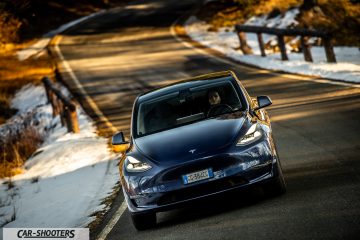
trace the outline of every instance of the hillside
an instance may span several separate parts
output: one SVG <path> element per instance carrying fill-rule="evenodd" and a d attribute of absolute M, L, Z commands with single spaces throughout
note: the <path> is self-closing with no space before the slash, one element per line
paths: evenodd
<path fill-rule="evenodd" d="M 334 37 L 334 44 L 340 46 L 356 46 L 360 47 L 360 37 L 359 33 L 360 25 L 360 0 L 315 0 L 309 1 L 305 0 L 305 2 L 313 2 L 315 5 L 308 5 L 304 4 L 304 0 L 221 0 L 217 1 L 207 1 L 206 5 L 195 15 L 200 19 L 206 22 L 213 26 L 211 30 L 215 30 L 221 27 L 230 27 L 238 23 L 242 24 L 248 19 L 254 16 L 267 15 L 269 19 L 280 15 L 284 15 L 287 10 L 295 7 L 299 7 L 300 13 L 296 19 L 298 23 L 296 27 L 326 31 L 332 33 Z"/>
<path fill-rule="evenodd" d="M 57 27 L 62 24 L 77 18 L 87 15 L 100 9 L 113 7 L 129 0 L 49 0 L 2 0 L 0 3 L 0 46 L 9 43 L 19 43 L 40 36 L 50 30 Z"/>

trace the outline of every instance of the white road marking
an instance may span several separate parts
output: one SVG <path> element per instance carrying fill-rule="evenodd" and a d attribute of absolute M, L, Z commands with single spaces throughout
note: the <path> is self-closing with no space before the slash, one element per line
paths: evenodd
<path fill-rule="evenodd" d="M 104 122 L 114 133 L 117 132 L 117 128 L 109 121 L 99 108 L 96 103 L 92 100 L 84 89 L 79 80 L 71 68 L 69 64 L 65 59 L 59 47 L 59 44 L 62 38 L 62 36 L 61 35 L 57 35 L 54 40 L 53 43 L 54 49 L 58 56 L 66 72 L 69 74 L 73 81 L 76 87 L 80 92 L 81 94 L 85 99 L 85 100 L 93 110 L 101 122 Z"/>
<path fill-rule="evenodd" d="M 312 77 L 311 76 L 295 75 L 287 73 L 277 73 L 270 70 L 262 69 L 261 69 L 257 72 L 264 73 L 275 76 L 281 76 L 292 79 L 298 80 L 302 80 L 328 84 L 346 86 L 351 87 L 360 88 L 360 84 L 356 84 L 327 79 Z M 176 25 L 181 25 L 178 23 L 179 19 L 172 24 L 170 28 L 172 36 L 179 42 L 183 44 L 185 46 L 194 50 L 199 53 L 212 57 L 223 63 L 230 65 L 234 67 L 238 67 L 242 63 L 236 63 L 227 59 L 219 57 L 199 48 L 198 48 L 194 46 L 190 43 L 183 40 L 179 37 L 177 36 L 176 31 L 175 29 Z M 246 66 L 242 65 L 244 66 L 242 67 L 248 67 Z M 217 50 L 211 49 L 215 51 Z"/>
<path fill-rule="evenodd" d="M 97 238 L 97 240 L 105 240 L 107 236 L 113 228 L 120 218 L 126 209 L 127 207 L 126 201 L 123 201 L 121 205 L 114 215 L 112 217 L 108 223 L 101 232 Z"/>
<path fill-rule="evenodd" d="M 82 86 L 79 80 L 71 68 L 69 64 L 65 59 L 59 47 L 60 42 L 62 37 L 60 36 L 56 36 L 53 43 L 54 49 L 58 56 L 64 68 L 69 75 L 72 79 L 74 83 L 89 105 L 93 110 L 100 120 L 104 122 L 113 132 L 117 132 L 117 128 L 107 119 L 94 101 L 90 97 L 86 92 Z M 97 238 L 99 240 L 105 240 L 107 236 L 125 211 L 127 207 L 126 201 L 123 201 L 119 208 L 104 228 Z"/>

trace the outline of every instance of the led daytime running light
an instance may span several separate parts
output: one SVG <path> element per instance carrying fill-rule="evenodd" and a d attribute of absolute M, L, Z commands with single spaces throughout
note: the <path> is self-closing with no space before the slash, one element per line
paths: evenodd
<path fill-rule="evenodd" d="M 257 124 L 253 124 L 246 133 L 238 142 L 237 144 L 238 146 L 250 144 L 250 143 L 255 141 L 259 139 L 261 136 L 262 135 L 260 131 L 258 130 L 257 129 Z"/>
<path fill-rule="evenodd" d="M 127 171 L 132 172 L 143 172 L 148 170 L 152 167 L 150 165 L 144 162 L 142 162 L 134 158 L 135 157 L 128 156 L 125 165 Z"/>

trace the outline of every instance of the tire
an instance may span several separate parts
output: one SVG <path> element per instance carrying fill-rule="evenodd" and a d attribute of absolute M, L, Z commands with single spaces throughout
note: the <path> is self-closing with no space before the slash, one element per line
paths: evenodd
<path fill-rule="evenodd" d="M 156 213 L 143 213 L 141 214 L 131 214 L 132 221 L 134 226 L 137 230 L 145 230 L 154 227 L 156 224 Z"/>
<path fill-rule="evenodd" d="M 278 169 L 279 173 L 277 177 L 273 179 L 264 185 L 264 190 L 267 196 L 268 195 L 270 197 L 274 197 L 282 195 L 286 193 L 286 186 L 282 171 L 280 164 L 279 162 L 278 165 Z"/>

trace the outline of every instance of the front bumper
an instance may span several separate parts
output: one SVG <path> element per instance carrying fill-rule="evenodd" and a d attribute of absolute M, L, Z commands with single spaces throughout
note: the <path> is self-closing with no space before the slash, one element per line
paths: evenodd
<path fill-rule="evenodd" d="M 158 212 L 173 209 L 190 202 L 199 199 L 237 189 L 247 187 L 251 185 L 267 181 L 277 177 L 279 173 L 279 164 L 275 150 L 271 146 L 268 141 L 262 141 L 242 151 L 235 148 L 226 153 L 195 161 L 191 163 L 165 170 L 153 176 L 125 176 L 122 183 L 124 195 L 127 202 L 129 211 L 133 214 L 148 212 Z M 213 168 L 214 176 L 215 177 L 186 185 L 182 181 L 181 175 L 207 168 Z"/>

